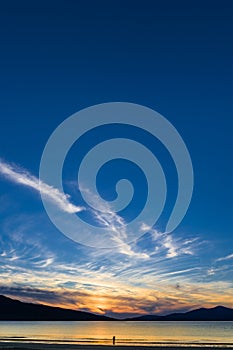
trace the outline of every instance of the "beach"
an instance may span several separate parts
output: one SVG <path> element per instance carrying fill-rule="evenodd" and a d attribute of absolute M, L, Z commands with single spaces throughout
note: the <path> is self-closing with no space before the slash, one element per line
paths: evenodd
<path fill-rule="evenodd" d="M 89 350 L 107 350 L 115 348 L 119 350 L 124 349 L 128 350 L 133 349 L 188 349 L 192 348 L 199 349 L 233 349 L 233 322 L 152 322 L 94 322 L 77 321 L 55 322 L 51 321 L 37 322 L 23 322 L 19 321 L 11 322 L 6 322 L 2 321 L 0 324 L 0 350 L 3 349 L 25 350 L 29 349 L 34 350 L 47 350 L 45 349 L 68 350 L 82 349 Z M 115 336 L 115 345 L 112 344 Z"/>
<path fill-rule="evenodd" d="M 28 343 L 26 344 L 18 342 L 16 344 L 13 342 L 0 342 L 0 350 L 28 350 L 26 349 L 34 350 L 47 350 L 51 349 L 62 350 L 82 350 L 80 349 L 87 350 L 113 350 L 115 347 L 118 350 L 133 350 L 131 349 L 142 350 L 188 350 L 192 349 L 199 350 L 203 349 L 208 350 L 218 349 L 225 350 L 233 349 L 233 346 L 217 345 L 216 346 L 212 345 L 210 346 L 206 345 L 200 346 L 201 345 L 183 346 L 165 346 L 161 345 L 145 346 L 135 346 L 131 345 L 127 346 L 117 345 L 91 345 L 69 344 L 54 344 Z"/>

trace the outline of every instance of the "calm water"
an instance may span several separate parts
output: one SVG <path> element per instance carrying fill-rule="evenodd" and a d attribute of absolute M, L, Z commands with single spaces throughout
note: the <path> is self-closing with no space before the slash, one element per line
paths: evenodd
<path fill-rule="evenodd" d="M 156 344 L 167 345 L 171 344 L 176 345 L 188 344 L 191 346 L 197 344 L 228 345 L 233 345 L 233 322 L 120 322 L 85 322 L 81 321 L 77 322 L 6 322 L 0 321 L 0 335 L 1 341 L 7 341 L 59 343 L 106 344 L 111 344 L 113 335 L 115 335 L 117 344 L 131 345 L 134 344 L 147 345 Z"/>

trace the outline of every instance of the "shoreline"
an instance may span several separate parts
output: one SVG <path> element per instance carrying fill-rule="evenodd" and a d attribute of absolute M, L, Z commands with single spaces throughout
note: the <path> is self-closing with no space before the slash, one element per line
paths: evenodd
<path fill-rule="evenodd" d="M 225 350 L 229 350 L 229 349 L 233 350 L 233 345 L 217 344 L 192 344 L 188 345 L 184 344 L 180 345 L 181 344 L 173 345 L 164 345 L 160 344 L 154 345 L 104 345 L 97 344 L 95 345 L 81 344 L 66 344 L 44 343 L 40 343 L 34 342 L 36 343 L 12 342 L 4 342 L 0 341 L 0 350 L 28 350 L 26 349 L 35 350 L 44 350 L 48 349 L 59 350 L 82 350 L 80 349 L 89 350 L 113 350 L 115 347 L 118 350 L 130 350 L 134 349 L 141 350 L 188 350 L 192 349 L 199 350 L 203 349 L 208 350 L 218 349 Z"/>

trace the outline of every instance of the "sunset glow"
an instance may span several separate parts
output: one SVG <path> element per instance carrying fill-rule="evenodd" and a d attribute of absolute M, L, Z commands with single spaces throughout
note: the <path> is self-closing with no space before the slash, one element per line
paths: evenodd
<path fill-rule="evenodd" d="M 0 178 L 0 294 L 18 300 L 84 311 L 119 318 L 149 314 L 164 315 L 174 312 L 184 312 L 203 307 L 211 308 L 220 305 L 233 308 L 233 235 L 232 100 L 232 3 L 228 1 L 167 1 L 148 1 L 104 2 L 92 1 L 91 5 L 78 1 L 40 2 L 10 5 L 3 2 L 0 18 L 2 52 L 0 58 L 1 79 Z"/>

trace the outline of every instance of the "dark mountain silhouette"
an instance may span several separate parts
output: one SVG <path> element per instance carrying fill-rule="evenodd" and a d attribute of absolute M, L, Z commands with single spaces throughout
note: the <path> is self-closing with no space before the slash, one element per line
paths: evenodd
<path fill-rule="evenodd" d="M 19 321 L 113 321 L 117 319 L 85 312 L 48 306 L 40 304 L 35 304 L 22 302 L 0 295 L 0 320 Z M 217 306 L 209 309 L 205 308 L 202 308 L 184 313 L 173 313 L 165 316 L 153 315 L 147 315 L 124 319 L 127 321 L 233 321 L 233 309 L 221 306 Z"/>
<path fill-rule="evenodd" d="M 104 321 L 113 320 L 109 317 L 107 317 L 90 313 L 60 308 L 58 307 L 52 307 L 40 304 L 25 303 L 0 295 L 0 320 L 36 321 Z"/>
<path fill-rule="evenodd" d="M 136 317 L 126 320 L 137 321 L 233 321 L 233 309 L 224 307 L 222 306 L 215 306 L 217 307 L 206 309 L 208 308 L 202 308 L 191 311 L 184 313 L 175 313 L 164 316 L 152 315 L 148 315 Z"/>

